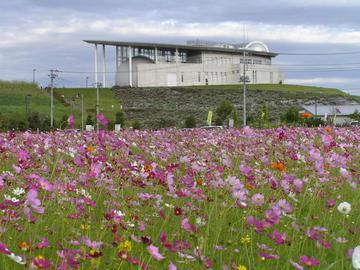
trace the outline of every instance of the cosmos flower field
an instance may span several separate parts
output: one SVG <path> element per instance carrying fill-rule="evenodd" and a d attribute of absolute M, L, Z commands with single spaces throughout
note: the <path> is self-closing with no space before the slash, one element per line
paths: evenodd
<path fill-rule="evenodd" d="M 72 133 L 0 133 L 0 269 L 204 269 L 240 270 L 257 269 L 352 269 L 352 252 L 360 243 L 360 194 L 359 190 L 360 172 L 360 128 L 300 128 L 254 129 L 248 128 L 235 130 L 179 130 Z"/>

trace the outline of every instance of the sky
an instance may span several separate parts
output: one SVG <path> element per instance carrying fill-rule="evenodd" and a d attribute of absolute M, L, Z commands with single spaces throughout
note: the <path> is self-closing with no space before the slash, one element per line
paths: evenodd
<path fill-rule="evenodd" d="M 0 80 L 19 80 L 32 81 L 34 68 L 37 82 L 45 86 L 49 84 L 49 69 L 89 72 L 78 74 L 61 73 L 56 81 L 58 87 L 75 86 L 84 87 L 87 75 L 89 84 L 93 83 L 94 57 L 93 46 L 82 41 L 86 39 L 175 43 L 185 44 L 188 39 L 199 39 L 231 43 L 242 43 L 244 39 L 244 27 L 246 30 L 246 39 L 250 41 L 257 40 L 265 42 L 272 52 L 289 53 L 319 53 L 358 52 L 353 54 L 312 56 L 300 55 L 280 55 L 272 61 L 283 70 L 285 83 L 311 85 L 340 88 L 349 93 L 360 95 L 360 0 L 255 0 L 251 1 L 235 0 L 184 0 L 180 1 L 166 0 L 134 0 L 130 1 L 116 0 L 10 0 L 0 0 Z M 111 72 L 115 71 L 115 49 L 109 48 L 107 61 L 108 81 L 114 82 Z"/>

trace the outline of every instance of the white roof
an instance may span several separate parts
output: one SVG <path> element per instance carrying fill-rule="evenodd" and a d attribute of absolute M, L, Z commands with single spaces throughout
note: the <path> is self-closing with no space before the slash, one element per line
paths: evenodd
<path fill-rule="evenodd" d="M 348 115 L 354 113 L 356 110 L 360 112 L 360 104 L 353 104 L 349 105 L 318 105 L 317 108 L 317 115 L 321 116 L 322 115 L 334 115 L 336 112 L 336 115 Z M 309 112 L 314 115 L 315 115 L 315 104 L 313 105 L 303 105 L 302 107 Z"/>

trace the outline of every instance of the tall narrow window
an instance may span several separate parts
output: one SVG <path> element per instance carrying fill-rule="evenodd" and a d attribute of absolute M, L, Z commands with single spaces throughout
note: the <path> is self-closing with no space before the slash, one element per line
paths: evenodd
<path fill-rule="evenodd" d="M 184 74 L 185 73 L 181 72 L 181 81 L 183 84 L 184 80 Z"/>

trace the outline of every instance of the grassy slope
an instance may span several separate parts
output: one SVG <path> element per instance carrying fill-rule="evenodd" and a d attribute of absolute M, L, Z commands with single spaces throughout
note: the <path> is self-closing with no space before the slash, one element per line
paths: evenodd
<path fill-rule="evenodd" d="M 114 120 L 116 112 L 122 103 L 128 119 L 138 119 L 146 126 L 154 126 L 163 118 L 167 119 L 174 123 L 178 124 L 188 115 L 192 114 L 196 116 L 198 123 L 203 123 L 209 110 L 215 110 L 218 103 L 223 99 L 227 99 L 234 103 L 240 115 L 242 111 L 242 85 L 223 85 L 221 86 L 199 86 L 176 88 L 145 88 L 119 89 L 115 91 L 108 89 L 100 89 L 100 109 L 109 120 Z M 247 97 L 249 113 L 254 114 L 263 102 L 267 102 L 271 113 L 270 116 L 275 119 L 290 106 L 298 105 L 315 99 L 324 104 L 343 102 L 356 99 L 336 89 L 291 85 L 247 85 L 248 92 Z M 25 95 L 32 94 L 29 104 L 30 110 L 35 110 L 45 115 L 50 115 L 50 99 L 48 94 L 37 89 L 35 85 L 18 82 L 11 83 L 7 82 L 0 82 L 0 110 L 3 115 L 11 115 L 17 118 L 24 118 L 25 112 Z M 77 127 L 81 122 L 81 100 L 77 94 L 84 94 L 85 119 L 88 114 L 95 115 L 96 95 L 96 89 L 90 88 L 60 88 L 55 90 L 55 119 L 60 120 L 63 115 L 74 113 Z M 358 96 L 356 101 L 360 101 Z"/>
<path fill-rule="evenodd" d="M 31 113 L 31 111 L 36 111 L 44 115 L 50 115 L 50 98 L 48 94 L 44 91 L 39 90 L 35 84 L 31 84 L 23 82 L 8 82 L 0 81 L 0 112 L 2 115 L 7 117 L 10 116 L 14 119 L 25 119 L 25 98 L 28 94 L 32 96 L 28 98 L 28 109 Z M 62 115 L 68 112 L 68 108 L 56 100 L 54 100 L 54 104 L 56 109 L 54 114 L 56 119 L 60 119 Z"/>

